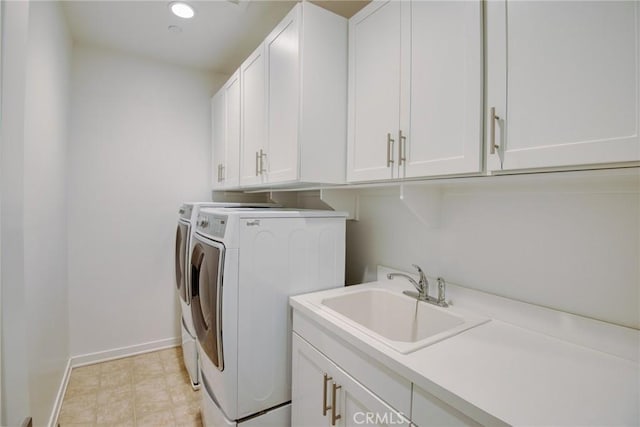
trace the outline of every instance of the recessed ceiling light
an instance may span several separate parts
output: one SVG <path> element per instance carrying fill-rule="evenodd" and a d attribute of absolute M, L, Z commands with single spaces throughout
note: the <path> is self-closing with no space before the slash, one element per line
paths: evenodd
<path fill-rule="evenodd" d="M 176 1 L 178 2 L 171 2 L 169 5 L 172 11 L 176 16 L 187 19 L 194 17 L 194 9 L 189 4 L 182 2 Z"/>

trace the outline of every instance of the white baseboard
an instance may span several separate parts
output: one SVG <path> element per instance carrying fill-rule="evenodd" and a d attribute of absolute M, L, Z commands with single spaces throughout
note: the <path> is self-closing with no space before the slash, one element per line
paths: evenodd
<path fill-rule="evenodd" d="M 61 409 L 64 397 L 67 387 L 69 380 L 72 367 L 70 358 L 67 363 L 62 379 L 54 404 L 50 418 L 48 423 L 49 427 L 56 427 L 56 423 Z"/>
<path fill-rule="evenodd" d="M 167 348 L 175 347 L 181 344 L 181 337 L 175 337 L 173 338 L 165 339 L 141 344 L 98 352 L 75 356 L 71 356 L 71 365 L 73 368 L 121 358 L 156 351 Z"/>

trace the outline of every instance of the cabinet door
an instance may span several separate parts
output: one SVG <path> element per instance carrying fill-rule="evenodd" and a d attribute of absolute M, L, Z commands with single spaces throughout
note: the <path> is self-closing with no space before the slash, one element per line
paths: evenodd
<path fill-rule="evenodd" d="M 266 107 L 265 90 L 265 72 L 264 45 L 260 45 L 245 61 L 240 67 L 241 93 L 241 125 L 240 184 L 243 186 L 259 184 L 263 182 L 264 158 L 260 158 L 261 151 L 265 151 L 265 111 Z"/>
<path fill-rule="evenodd" d="M 384 402 L 350 376 L 338 368 L 333 372 L 334 382 L 341 387 L 337 389 L 333 389 L 333 381 L 330 392 L 333 400 L 333 393 L 336 393 L 336 413 L 340 416 L 338 426 L 351 427 L 364 425 L 384 427 L 389 426 L 410 426 L 409 422 L 404 416 Z"/>
<path fill-rule="evenodd" d="M 408 76 L 410 93 L 403 97 L 403 105 L 408 104 L 403 110 L 410 114 L 403 114 L 401 127 L 405 132 L 405 140 L 399 140 L 398 157 L 403 156 L 406 160 L 401 163 L 401 176 L 415 177 L 479 172 L 481 168 L 482 149 L 482 19 L 480 1 L 414 1 L 407 3 L 403 15 L 403 30 L 411 31 L 407 65 L 411 72 Z"/>
<path fill-rule="evenodd" d="M 486 3 L 487 21 L 488 114 L 493 106 L 499 119 L 493 119 L 487 114 L 487 149 L 491 148 L 492 125 L 496 124 L 495 134 L 496 154 L 488 153 L 488 169 L 499 170 L 587 165 L 640 160 L 640 140 L 639 135 L 640 61 L 640 1 L 574 1 L 550 2 L 528 1 L 493 1 Z"/>
<path fill-rule="evenodd" d="M 240 141 L 241 123 L 240 119 L 241 113 L 241 102 L 240 75 L 237 71 L 229 80 L 225 86 L 225 104 L 226 126 L 225 130 L 226 136 L 226 159 L 222 174 L 225 188 L 233 188 L 239 186 L 240 149 Z"/>
<path fill-rule="evenodd" d="M 317 427 L 330 425 L 330 411 L 323 411 L 323 403 L 329 403 L 330 379 L 327 383 L 325 390 L 325 373 L 330 378 L 330 362 L 302 339 L 294 332 L 292 342 L 292 419 L 291 425 L 298 427 Z"/>
<path fill-rule="evenodd" d="M 314 427 L 336 425 L 342 427 L 348 427 L 362 425 L 389 426 L 396 425 L 410 426 L 407 419 L 377 397 L 300 337 L 294 333 L 292 343 L 292 426 Z"/>
<path fill-rule="evenodd" d="M 349 108 L 347 181 L 366 181 L 393 178 L 396 170 L 395 143 L 399 128 L 400 101 L 401 53 L 401 2 L 391 1 L 374 1 L 349 20 Z"/>
<path fill-rule="evenodd" d="M 226 144 L 225 137 L 226 124 L 225 111 L 225 90 L 223 88 L 211 98 L 212 124 L 212 166 L 213 170 L 212 181 L 212 185 L 213 189 L 219 189 L 224 188 L 224 166 L 226 161 L 225 144 Z"/>
<path fill-rule="evenodd" d="M 412 421 L 416 426 L 423 427 L 437 426 L 438 427 L 480 427 L 480 424 L 414 384 L 412 396 L 412 410 L 411 417 Z"/>
<path fill-rule="evenodd" d="M 268 105 L 267 110 L 267 133 L 268 147 L 266 159 L 268 182 L 273 183 L 297 180 L 298 176 L 298 148 L 299 104 L 300 87 L 299 78 L 299 68 L 300 58 L 299 43 L 300 7 L 295 7 L 281 22 L 267 38 L 265 42 L 267 73 Z"/>

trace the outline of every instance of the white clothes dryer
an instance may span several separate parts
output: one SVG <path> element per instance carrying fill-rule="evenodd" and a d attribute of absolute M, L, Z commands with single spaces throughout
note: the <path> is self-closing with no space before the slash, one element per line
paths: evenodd
<path fill-rule="evenodd" d="M 196 333 L 203 388 L 201 409 L 205 426 L 290 426 L 291 374 L 291 315 L 288 299 L 293 295 L 344 286 L 346 213 L 330 211 L 269 209 L 201 209 L 196 222 L 196 230 L 191 243 L 192 295 L 191 309 Z"/>
<path fill-rule="evenodd" d="M 179 219 L 176 233 L 175 250 L 175 276 L 177 293 L 181 308 L 180 318 L 181 328 L 181 340 L 184 363 L 190 377 L 192 387 L 196 390 L 199 386 L 199 374 L 198 355 L 196 349 L 195 335 L 190 306 L 190 271 L 189 262 L 190 258 L 191 238 L 194 231 L 193 223 L 197 217 L 200 209 L 204 207 L 215 208 L 257 207 L 264 208 L 278 207 L 280 205 L 267 203 L 238 203 L 216 202 L 189 202 L 182 205 L 179 211 Z"/>

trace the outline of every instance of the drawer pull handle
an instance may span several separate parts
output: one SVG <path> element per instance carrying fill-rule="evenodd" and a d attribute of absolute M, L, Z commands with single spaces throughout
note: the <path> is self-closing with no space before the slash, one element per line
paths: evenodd
<path fill-rule="evenodd" d="M 393 145 L 395 141 L 395 140 L 391 138 L 391 133 L 387 133 L 387 167 L 391 167 L 394 162 L 393 155 Z"/>
<path fill-rule="evenodd" d="M 496 150 L 496 149 L 500 147 L 495 143 L 495 133 L 496 121 L 501 119 L 500 118 L 500 117 L 495 114 L 495 107 L 491 107 L 490 112 L 490 154 L 495 154 Z"/>
<path fill-rule="evenodd" d="M 260 165 L 259 170 L 260 174 L 262 174 L 266 172 L 266 169 L 264 165 L 264 158 L 268 157 L 267 156 L 267 153 L 264 152 L 263 149 L 260 149 L 259 153 L 260 161 Z"/>
<path fill-rule="evenodd" d="M 341 386 L 336 384 L 334 381 L 332 384 L 333 391 L 332 389 L 332 404 L 331 408 L 332 412 L 331 417 L 331 425 L 334 426 L 336 425 L 336 421 L 340 419 L 342 415 L 336 414 L 336 400 L 337 390 L 341 388 Z"/>
<path fill-rule="evenodd" d="M 326 416 L 328 410 L 331 409 L 331 406 L 327 406 L 327 385 L 330 380 L 332 380 L 332 377 L 329 377 L 325 372 L 324 376 L 323 389 L 323 416 Z"/>
<path fill-rule="evenodd" d="M 399 150 L 398 148 L 399 155 L 398 166 L 400 166 L 404 163 L 406 162 L 406 137 L 403 133 L 402 130 L 399 130 Z"/>

